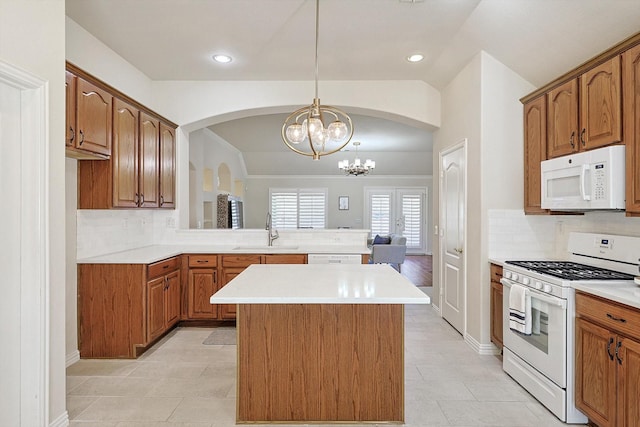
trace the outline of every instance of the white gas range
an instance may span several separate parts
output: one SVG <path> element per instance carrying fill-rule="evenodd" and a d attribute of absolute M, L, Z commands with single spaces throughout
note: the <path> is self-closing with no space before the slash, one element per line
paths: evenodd
<path fill-rule="evenodd" d="M 594 284 L 604 286 L 628 286 L 633 283 L 634 274 L 638 274 L 638 264 L 640 256 L 640 238 L 624 236 L 576 232 L 570 234 L 568 246 L 569 255 L 567 260 L 506 261 L 503 267 L 503 334 L 504 344 L 503 369 L 561 420 L 568 423 L 587 423 L 587 418 L 574 407 L 574 374 L 575 286 L 582 284 Z M 509 329 L 509 305 L 510 291 L 513 286 L 521 286 L 525 288 L 531 304 L 532 329 L 530 333 L 525 334 Z"/>

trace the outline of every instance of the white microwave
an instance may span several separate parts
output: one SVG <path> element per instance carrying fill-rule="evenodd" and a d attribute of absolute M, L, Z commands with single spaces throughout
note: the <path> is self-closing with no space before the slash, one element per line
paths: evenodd
<path fill-rule="evenodd" d="M 541 162 L 541 208 L 559 211 L 606 210 L 625 210 L 625 145 L 615 145 L 547 160 Z"/>

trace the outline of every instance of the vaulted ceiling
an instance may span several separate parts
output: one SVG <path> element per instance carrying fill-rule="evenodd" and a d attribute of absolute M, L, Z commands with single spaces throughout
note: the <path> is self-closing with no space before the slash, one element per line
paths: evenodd
<path fill-rule="evenodd" d="M 422 80 L 441 90 L 482 49 L 536 86 L 540 86 L 640 30 L 640 6 L 637 0 L 320 0 L 319 80 Z M 315 1 L 305 0 L 66 0 L 67 15 L 153 80 L 314 80 Z M 361 152 L 377 156 L 377 173 L 396 175 L 431 173 L 431 166 L 404 161 L 412 156 L 430 162 L 432 142 L 431 131 L 392 121 L 354 115 L 355 131 L 354 140 L 362 141 Z M 284 115 L 275 114 L 234 120 L 209 127 L 242 152 L 250 174 L 274 174 L 252 153 L 267 152 L 276 159 L 287 154 L 278 134 Z M 336 174 L 336 162 L 346 156 L 334 155 L 318 173 Z M 210 57 L 218 53 L 228 54 L 234 59 L 228 64 L 215 64 Z M 409 63 L 405 56 L 420 52 L 426 58 L 420 63 Z M 258 137 L 268 128 L 277 128 L 275 137 L 266 139 Z"/>

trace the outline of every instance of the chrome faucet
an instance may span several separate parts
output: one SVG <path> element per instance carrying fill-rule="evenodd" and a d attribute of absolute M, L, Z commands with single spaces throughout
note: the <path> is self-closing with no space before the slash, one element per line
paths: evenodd
<path fill-rule="evenodd" d="M 274 240 L 279 238 L 279 234 L 277 230 L 273 230 L 272 223 L 272 216 L 270 212 L 267 212 L 267 216 L 265 229 L 268 230 L 268 245 L 270 248 L 273 244 Z"/>

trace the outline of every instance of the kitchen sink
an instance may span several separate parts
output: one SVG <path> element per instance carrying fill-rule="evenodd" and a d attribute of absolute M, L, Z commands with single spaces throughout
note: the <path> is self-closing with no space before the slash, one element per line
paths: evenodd
<path fill-rule="evenodd" d="M 246 246 L 238 246 L 233 248 L 233 250 L 239 250 L 237 251 L 245 250 L 249 250 L 253 251 L 258 250 L 262 251 L 285 250 L 294 250 L 298 249 L 298 246 L 279 246 L 257 245 L 248 245 Z"/>

